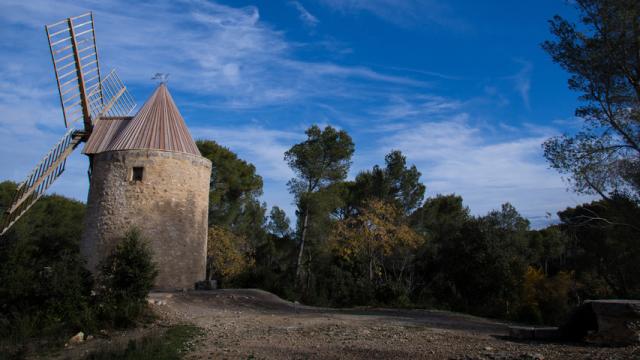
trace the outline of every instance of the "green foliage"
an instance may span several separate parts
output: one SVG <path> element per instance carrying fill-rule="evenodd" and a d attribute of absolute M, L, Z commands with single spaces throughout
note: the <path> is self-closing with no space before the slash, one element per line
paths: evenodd
<path fill-rule="evenodd" d="M 210 186 L 209 221 L 210 225 L 225 226 L 239 233 L 256 232 L 263 225 L 265 209 L 257 199 L 262 194 L 263 180 L 256 172 L 255 166 L 238 158 L 235 153 L 213 141 L 207 140 L 200 140 L 196 143 L 202 155 L 212 161 L 212 172 Z"/>
<path fill-rule="evenodd" d="M 570 176 L 574 190 L 584 193 L 598 194 L 606 199 L 611 191 L 637 198 L 640 194 L 640 87 L 640 59 L 637 54 L 640 47 L 640 3 L 635 0 L 576 0 L 576 5 L 580 15 L 580 24 L 576 25 L 556 15 L 550 23 L 555 40 L 544 42 L 543 47 L 557 63 L 570 73 L 569 88 L 580 93 L 584 104 L 576 110 L 576 115 L 585 121 L 583 129 L 574 136 L 564 135 L 549 139 L 544 145 L 545 155 L 552 167 Z"/>
<path fill-rule="evenodd" d="M 89 354 L 85 359 L 92 360 L 163 360 L 175 360 L 182 359 L 190 350 L 194 340 L 202 336 L 205 333 L 201 329 L 192 325 L 177 325 L 170 327 L 162 336 L 148 336 L 138 340 L 130 340 L 127 346 L 124 350 L 116 349 L 105 349 Z"/>
<path fill-rule="evenodd" d="M 98 313 L 100 319 L 119 327 L 133 325 L 146 308 L 146 298 L 153 285 L 158 272 L 155 264 L 152 260 L 152 251 L 136 229 L 131 229 L 118 244 L 114 251 L 100 263 L 100 272 L 97 283 Z"/>
<path fill-rule="evenodd" d="M 634 202 L 625 197 L 617 196 L 609 200 L 602 200 L 567 209 L 559 213 L 562 222 L 560 227 L 572 240 L 570 245 L 571 255 L 567 260 L 570 266 L 575 270 L 577 278 L 581 285 L 579 294 L 581 298 L 600 298 L 604 297 L 631 298 L 640 298 L 640 241 L 640 227 L 637 222 L 640 217 L 640 207 Z"/>
<path fill-rule="evenodd" d="M 343 130 L 339 131 L 330 126 L 326 126 L 324 130 L 320 129 L 316 124 L 305 131 L 308 139 L 295 145 L 285 153 L 285 160 L 296 174 L 298 178 L 291 179 L 288 184 L 290 191 L 298 197 L 327 187 L 334 183 L 345 179 L 351 163 L 351 157 L 354 151 L 354 145 L 350 136 Z"/>
<path fill-rule="evenodd" d="M 275 235 L 279 237 L 284 237 L 289 235 L 290 231 L 290 221 L 286 214 L 283 210 L 276 206 L 273 206 L 271 210 L 267 227 L 267 231 L 271 234 Z"/>
<path fill-rule="evenodd" d="M 299 249 L 296 261 L 296 277 L 298 281 L 302 281 L 303 267 L 303 260 L 306 269 L 305 273 L 310 274 L 313 261 L 317 252 L 314 248 L 327 238 L 327 231 L 330 220 L 329 216 L 339 205 L 339 197 L 335 185 L 346 178 L 351 162 L 355 147 L 351 137 L 343 130 L 339 131 L 328 125 L 322 130 L 316 124 L 306 130 L 307 140 L 294 145 L 284 155 L 285 160 L 293 170 L 297 177 L 292 179 L 288 183 L 289 190 L 295 196 L 297 203 Z M 311 246 L 306 247 L 308 238 L 312 239 Z"/>
<path fill-rule="evenodd" d="M 33 336 L 48 335 L 59 335 L 93 323 L 90 301 L 92 281 L 89 273 L 83 268 L 84 264 L 79 254 L 79 242 L 84 212 L 84 204 L 59 196 L 53 195 L 44 197 L 30 209 L 0 241 L 0 337 L 13 339 L 18 342 Z M 11 182 L 2 182 L 0 186 L 0 208 L 5 208 L 10 202 L 17 185 Z"/>
<path fill-rule="evenodd" d="M 414 165 L 407 167 L 406 162 L 406 158 L 399 150 L 394 150 L 385 156 L 385 169 L 375 165 L 372 170 L 364 171 L 358 174 L 354 182 L 349 185 L 349 200 L 346 205 L 353 210 L 363 206 L 364 202 L 371 199 L 376 199 L 391 203 L 403 210 L 403 214 L 408 215 L 420 205 L 423 199 L 425 191 L 425 187 L 420 181 L 421 174 Z"/>

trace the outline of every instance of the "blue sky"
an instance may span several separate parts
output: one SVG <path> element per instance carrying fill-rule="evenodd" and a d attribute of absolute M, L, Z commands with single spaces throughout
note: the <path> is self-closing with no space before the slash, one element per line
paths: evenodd
<path fill-rule="evenodd" d="M 537 227 L 552 220 L 545 215 L 590 200 L 567 191 L 562 178 L 545 164 L 540 143 L 552 135 L 576 131 L 579 121 L 573 117 L 577 95 L 566 89 L 567 75 L 541 50 L 540 43 L 550 37 L 547 22 L 556 13 L 572 19 L 576 11 L 562 0 L 519 1 L 361 0 L 239 1 L 157 1 L 149 2 L 111 1 L 3 1 L 0 7 L 0 156 L 0 179 L 21 180 L 65 131 L 43 25 L 93 9 L 102 68 L 115 68 L 140 105 L 156 87 L 151 75 L 158 72 L 170 73 L 169 87 L 194 137 L 213 139 L 254 164 L 265 183 L 263 201 L 286 209 L 293 219 L 295 210 L 285 182 L 294 175 L 283 160 L 283 154 L 291 145 L 304 139 L 304 129 L 314 123 L 346 129 L 357 143 L 350 177 L 381 162 L 391 149 L 400 149 L 420 169 L 429 197 L 439 193 L 459 193 L 474 214 L 483 214 L 508 200 Z M 70 159 L 66 173 L 50 190 L 85 201 L 88 187 L 87 159 L 77 151 Z"/>

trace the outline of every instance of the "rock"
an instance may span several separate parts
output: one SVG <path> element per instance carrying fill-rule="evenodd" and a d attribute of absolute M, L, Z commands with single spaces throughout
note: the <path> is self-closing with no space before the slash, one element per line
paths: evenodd
<path fill-rule="evenodd" d="M 542 354 L 536 353 L 525 353 L 520 356 L 519 359 L 524 360 L 544 360 L 544 356 Z"/>
<path fill-rule="evenodd" d="M 561 337 L 561 333 L 558 327 L 537 327 L 535 328 L 534 329 L 534 338 L 537 340 L 553 340 L 558 339 Z"/>
<path fill-rule="evenodd" d="M 88 341 L 94 339 L 94 336 L 93 335 L 89 335 L 87 336 L 86 336 L 85 340 Z"/>
<path fill-rule="evenodd" d="M 590 306 L 596 318 L 597 326 L 597 331 L 589 333 L 586 337 L 585 341 L 600 345 L 609 345 L 620 346 L 640 344 L 640 300 L 589 300 L 585 302 L 585 306 Z"/>
<path fill-rule="evenodd" d="M 82 343 L 84 340 L 84 333 L 82 332 L 78 332 L 78 333 L 69 339 L 68 343 L 71 344 L 75 344 Z"/>
<path fill-rule="evenodd" d="M 532 327 L 516 326 L 510 326 L 509 329 L 509 336 L 513 338 L 526 340 L 524 339 L 533 339 L 534 337 L 534 328 Z"/>
<path fill-rule="evenodd" d="M 217 280 L 203 280 L 205 281 L 200 281 L 195 284 L 196 291 L 197 290 L 215 290 L 218 288 L 218 284 Z"/>
<path fill-rule="evenodd" d="M 509 329 L 510 333 L 510 337 L 523 340 L 551 340 L 558 339 L 562 336 L 559 328 L 555 327 L 536 327 L 514 326 L 510 326 Z"/>
<path fill-rule="evenodd" d="M 485 351 L 490 351 L 494 350 L 494 348 L 490 346 L 487 346 L 485 347 L 484 348 Z"/>

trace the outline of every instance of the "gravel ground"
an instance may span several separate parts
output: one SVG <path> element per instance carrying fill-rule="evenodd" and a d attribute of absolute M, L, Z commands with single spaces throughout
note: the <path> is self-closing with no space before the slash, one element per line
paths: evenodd
<path fill-rule="evenodd" d="M 160 305 L 153 305 L 157 313 L 167 322 L 190 322 L 205 329 L 206 336 L 197 340 L 188 358 L 195 359 L 523 359 L 640 359 L 640 347 L 604 348 L 582 344 L 514 341 L 507 338 L 508 329 L 504 323 L 466 315 L 441 311 L 373 309 L 353 309 L 343 310 L 302 306 L 285 301 L 272 294 L 259 290 L 243 289 L 177 293 L 155 293 L 150 296 Z"/>

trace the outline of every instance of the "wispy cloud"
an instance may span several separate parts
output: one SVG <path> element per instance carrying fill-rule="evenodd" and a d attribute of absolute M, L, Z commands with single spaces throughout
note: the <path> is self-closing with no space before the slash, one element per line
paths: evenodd
<path fill-rule="evenodd" d="M 385 21 L 400 27 L 411 27 L 423 24 L 435 24 L 452 30 L 461 31 L 469 28 L 469 24 L 458 16 L 452 8 L 445 2 L 437 0 L 319 0 L 324 4 L 329 7 L 345 14 L 356 14 L 360 12 L 367 12 Z"/>
<path fill-rule="evenodd" d="M 60 2 L 55 8 L 40 0 L 27 2 L 9 1 L 0 14 L 0 21 L 13 27 L 2 32 L 21 37 L 21 42 L 38 43 L 43 46 L 35 51 L 38 55 L 28 58 L 28 67 L 50 70 L 50 66 L 41 26 L 64 17 L 93 9 L 95 13 L 97 35 L 102 64 L 117 68 L 122 78 L 131 84 L 149 84 L 149 76 L 156 72 L 171 73 L 171 85 L 178 90 L 207 95 L 218 103 L 234 107 L 246 108 L 304 100 L 310 97 L 334 94 L 339 87 L 347 93 L 352 80 L 419 85 L 415 80 L 386 74 L 360 66 L 346 66 L 324 61 L 314 62 L 299 60 L 295 55 L 296 47 L 289 43 L 282 32 L 261 21 L 259 8 L 252 6 L 237 8 L 199 0 L 174 2 L 132 3 L 123 0 L 109 3 L 93 2 L 86 3 Z M 17 62 L 15 56 L 5 52 L 0 58 L 4 63 Z M 312 22 L 315 17 L 306 11 L 306 19 Z M 5 44 L 16 44 L 19 42 L 6 40 Z"/>
<path fill-rule="evenodd" d="M 299 17 L 302 22 L 307 26 L 311 27 L 315 27 L 319 22 L 319 20 L 313 15 L 298 1 L 291 1 L 290 4 L 294 7 L 296 8 L 299 13 Z"/>
<path fill-rule="evenodd" d="M 257 169 L 259 174 L 268 179 L 286 182 L 293 176 L 293 172 L 288 167 L 284 161 L 284 153 L 294 144 L 302 140 L 304 136 L 302 131 L 298 132 L 269 129 L 259 126 L 246 125 L 238 127 L 195 127 L 191 128 L 192 133 L 195 138 L 215 139 L 220 144 L 229 148 L 243 158 L 250 159 Z"/>
<path fill-rule="evenodd" d="M 400 149 L 407 157 L 409 162 L 416 164 L 423 174 L 423 180 L 427 185 L 429 194 L 448 193 L 459 193 L 475 214 L 483 214 L 505 202 L 511 202 L 523 215 L 545 222 L 549 221 L 543 217 L 546 212 L 553 213 L 568 205 L 576 205 L 588 199 L 566 192 L 566 185 L 546 164 L 541 154 L 540 143 L 553 134 L 540 128 L 520 129 L 507 138 L 496 139 L 482 127 L 473 124 L 468 113 L 459 113 L 446 120 L 426 122 L 393 132 L 380 139 L 376 157 L 380 158 L 384 152 L 394 149 Z"/>
<path fill-rule="evenodd" d="M 285 151 L 304 137 L 303 129 L 312 123 L 328 124 L 348 130 L 358 145 L 352 174 L 383 161 L 384 153 L 396 147 L 421 169 L 430 194 L 454 192 L 462 194 L 475 213 L 481 213 L 508 200 L 533 219 L 578 201 L 566 193 L 559 177 L 546 168 L 539 145 L 554 129 L 519 124 L 480 110 L 510 107 L 514 90 L 528 107 L 533 65 L 523 60 L 517 74 L 481 81 L 422 70 L 365 65 L 370 63 L 339 61 L 352 52 L 351 45 L 325 37 L 307 44 L 289 40 L 286 33 L 263 20 L 257 6 L 234 7 L 203 0 L 132 2 L 118 0 L 108 3 L 95 0 L 50 2 L 5 0 L 0 13 L 0 119 L 0 178 L 20 180 L 64 132 L 46 40 L 41 25 L 93 9 L 102 66 L 116 69 L 141 103 L 154 84 L 148 79 L 156 72 L 171 73 L 170 87 L 195 138 L 212 138 L 254 164 L 265 180 L 265 201 L 285 208 L 294 216 L 285 182 L 293 175 L 282 158 Z M 433 0 L 321 0 L 324 5 L 349 16 L 367 13 L 403 28 L 431 24 L 456 30 L 465 29 L 466 25 L 445 2 Z M 67 167 L 68 172 L 51 189 L 84 200 L 87 192 L 86 158 L 74 153 Z M 464 95 L 446 96 L 438 81 L 470 82 Z M 305 2 L 291 1 L 302 21 L 312 28 L 320 22 L 301 5 Z"/>
<path fill-rule="evenodd" d="M 533 65 L 531 62 L 523 60 L 517 60 L 518 63 L 521 64 L 521 69 L 515 74 L 507 78 L 513 82 L 513 86 L 515 90 L 520 96 L 526 108 L 530 110 L 530 99 L 529 95 L 531 87 L 531 74 L 533 69 Z"/>

